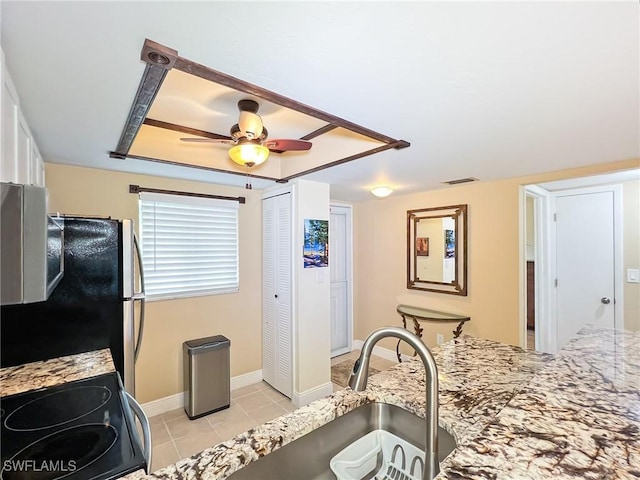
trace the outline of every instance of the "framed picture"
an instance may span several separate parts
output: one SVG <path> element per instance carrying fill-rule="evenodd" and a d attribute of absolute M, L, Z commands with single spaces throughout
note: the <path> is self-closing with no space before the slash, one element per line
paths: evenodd
<path fill-rule="evenodd" d="M 455 258 L 455 234 L 454 230 L 447 229 L 444 230 L 445 240 L 445 254 L 444 258 Z"/>
<path fill-rule="evenodd" d="M 328 235 L 328 220 L 323 220 L 304 219 L 304 241 L 303 252 L 304 268 L 317 268 L 328 267 L 329 250 Z"/>
<path fill-rule="evenodd" d="M 416 255 L 419 256 L 429 256 L 429 238 L 427 237 L 417 237 L 416 240 Z"/>

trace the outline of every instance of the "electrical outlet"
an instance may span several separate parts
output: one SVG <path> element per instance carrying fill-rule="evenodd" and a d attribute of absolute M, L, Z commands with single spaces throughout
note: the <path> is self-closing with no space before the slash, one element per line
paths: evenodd
<path fill-rule="evenodd" d="M 442 345 L 444 342 L 444 338 L 443 334 L 437 334 L 436 337 L 436 342 L 438 345 Z"/>

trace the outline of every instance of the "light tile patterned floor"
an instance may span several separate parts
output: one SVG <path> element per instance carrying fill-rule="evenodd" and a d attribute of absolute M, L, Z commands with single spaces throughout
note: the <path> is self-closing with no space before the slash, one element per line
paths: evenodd
<path fill-rule="evenodd" d="M 152 471 L 156 471 L 181 459 L 195 454 L 206 448 L 226 440 L 251 428 L 285 414 L 296 409 L 289 399 L 263 381 L 231 392 L 231 404 L 229 408 L 195 420 L 189 420 L 183 408 L 170 411 L 150 418 L 153 451 L 152 460 Z M 396 363 L 379 357 L 372 357 L 371 366 L 381 370 L 388 368 Z M 354 351 L 348 354 L 333 358 L 332 365 L 351 358 L 356 359 L 360 351 Z M 334 384 L 334 391 L 341 389 L 341 386 Z"/>

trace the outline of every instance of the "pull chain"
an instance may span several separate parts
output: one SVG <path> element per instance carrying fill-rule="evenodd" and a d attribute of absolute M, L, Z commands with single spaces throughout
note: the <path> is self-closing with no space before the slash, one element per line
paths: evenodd
<path fill-rule="evenodd" d="M 246 169 L 246 181 L 245 188 L 248 189 L 252 189 L 251 181 L 251 177 L 249 171 L 250 167 L 254 166 L 256 164 L 253 162 L 247 162 L 245 163 Z"/>

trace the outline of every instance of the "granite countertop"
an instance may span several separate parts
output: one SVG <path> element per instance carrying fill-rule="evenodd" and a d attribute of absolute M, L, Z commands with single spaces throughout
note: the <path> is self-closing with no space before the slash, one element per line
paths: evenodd
<path fill-rule="evenodd" d="M 440 381 L 440 425 L 454 435 L 459 446 L 442 464 L 437 480 L 482 479 L 636 479 L 640 477 L 640 334 L 587 326 L 555 357 L 464 335 L 434 350 Z M 224 479 L 236 470 L 365 403 L 376 401 L 391 403 L 423 416 L 425 396 L 422 364 L 413 359 L 371 377 L 368 388 L 360 394 L 347 388 L 147 476 L 140 473 L 131 474 L 126 479 Z"/>
<path fill-rule="evenodd" d="M 12 367 L 7 367 L 0 369 L 0 393 L 1 397 L 54 386 L 73 381 L 113 372 L 115 369 L 109 348 L 79 354 L 66 356 L 44 361 L 39 361 Z"/>
<path fill-rule="evenodd" d="M 437 480 L 482 479 L 640 479 L 640 333 L 584 327 L 555 357 L 465 335 L 432 350 L 439 369 L 440 391 L 440 425 L 453 434 L 459 446 L 442 464 Z M 372 376 L 365 392 L 342 390 L 149 475 L 141 471 L 125 476 L 125 480 L 156 479 L 220 480 L 246 465 L 361 405 L 377 401 L 398 405 L 423 417 L 425 397 L 423 365 L 417 360 L 410 360 Z M 108 349 L 0 370 L 0 393 L 4 396 L 115 371 Z"/>
<path fill-rule="evenodd" d="M 579 479 L 640 479 L 640 333 L 586 327 L 579 332 L 544 369 L 537 373 L 523 390 L 513 397 L 497 416 L 478 436 L 463 444 L 442 463 L 442 472 L 436 479 L 537 479 L 548 478 Z"/>
<path fill-rule="evenodd" d="M 400 406 L 424 417 L 425 390 L 423 365 L 417 360 L 409 360 L 370 377 L 367 389 L 361 393 L 346 389 L 314 402 L 289 414 L 257 427 L 191 457 L 146 476 L 140 473 L 128 475 L 126 480 L 153 479 L 199 479 L 206 480 L 223 479 L 243 466 L 318 428 L 339 416 L 369 402 L 384 402 Z M 461 445 L 476 437 L 522 387 L 551 360 L 552 356 L 465 335 L 433 350 L 439 369 L 440 391 L 440 425 L 447 429 Z"/>

